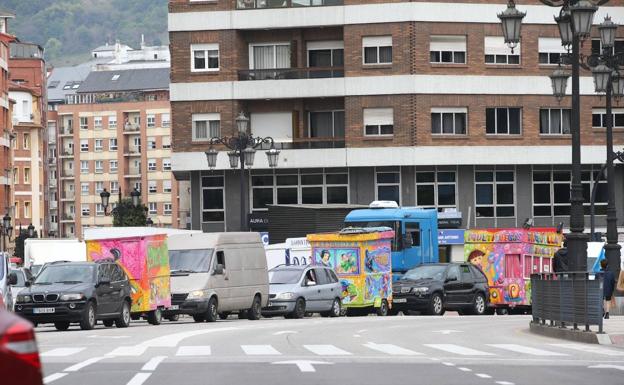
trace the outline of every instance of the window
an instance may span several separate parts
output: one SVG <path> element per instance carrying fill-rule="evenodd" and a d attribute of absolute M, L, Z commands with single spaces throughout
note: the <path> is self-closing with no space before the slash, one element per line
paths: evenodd
<path fill-rule="evenodd" d="M 363 64 L 391 64 L 393 60 L 393 45 L 392 36 L 372 36 L 368 37 L 363 37 L 362 41 L 363 51 Z"/>
<path fill-rule="evenodd" d="M 592 48 L 591 46 L 592 55 L 600 55 L 603 53 L 602 44 L 600 39 L 592 39 Z M 614 45 L 611 50 L 612 55 L 613 54 L 619 54 L 624 52 L 624 40 L 615 40 Z"/>
<path fill-rule="evenodd" d="M 134 187 L 137 191 L 141 192 L 142 190 L 141 182 L 139 181 L 133 183 L 133 189 Z"/>
<path fill-rule="evenodd" d="M 89 146 L 88 139 L 81 139 L 80 142 L 80 152 L 88 152 L 89 150 Z"/>
<path fill-rule="evenodd" d="M 345 118 L 344 111 L 340 110 L 336 111 L 325 111 L 309 112 L 309 128 L 308 137 L 313 138 L 345 138 Z"/>
<path fill-rule="evenodd" d="M 367 108 L 363 110 L 363 117 L 366 136 L 388 136 L 393 135 L 394 130 L 393 115 L 393 108 Z"/>
<path fill-rule="evenodd" d="M 104 186 L 104 182 L 100 181 L 96 181 L 95 184 L 95 190 L 96 194 L 101 194 L 99 193 L 103 192 Z"/>
<path fill-rule="evenodd" d="M 219 71 L 219 44 L 193 44 L 191 47 L 192 57 L 191 62 L 191 72 L 208 71 Z"/>
<path fill-rule="evenodd" d="M 103 173 L 103 161 L 101 160 L 96 160 L 95 163 L 95 173 Z"/>
<path fill-rule="evenodd" d="M 161 115 L 161 124 L 163 128 L 166 128 L 170 126 L 170 114 L 166 113 Z"/>
<path fill-rule="evenodd" d="M 147 128 L 152 128 L 156 127 L 156 116 L 153 114 L 148 114 L 147 117 Z"/>
<path fill-rule="evenodd" d="M 521 256 L 518 254 L 507 254 L 504 259 L 505 263 L 505 278 L 522 278 L 522 269 Z"/>
<path fill-rule="evenodd" d="M 86 130 L 87 128 L 88 130 L 88 118 L 86 117 L 80 117 L 80 129 Z"/>
<path fill-rule="evenodd" d="M 85 182 L 82 182 L 81 185 L 81 195 L 89 195 L 89 183 Z"/>
<path fill-rule="evenodd" d="M 116 129 L 117 127 L 117 117 L 115 116 L 109 116 L 108 119 L 108 128 L 111 129 Z"/>
<path fill-rule="evenodd" d="M 430 171 L 420 172 L 416 172 L 416 201 L 418 207 L 443 209 L 444 208 L 456 208 L 457 184 L 456 171 Z"/>
<path fill-rule="evenodd" d="M 207 113 L 205 114 L 192 114 L 192 141 L 207 141 L 214 137 L 220 137 L 220 113 Z"/>
<path fill-rule="evenodd" d="M 203 176 L 201 184 L 202 188 L 202 201 L 201 205 L 202 209 L 202 222 L 225 222 L 224 190 L 225 190 L 224 176 L 222 175 Z"/>
<path fill-rule="evenodd" d="M 150 149 L 156 149 L 156 141 L 155 137 L 148 137 L 147 140 L 147 148 Z"/>
<path fill-rule="evenodd" d="M 103 139 L 95 139 L 94 143 L 95 143 L 94 147 L 96 152 L 100 152 L 103 151 Z"/>
<path fill-rule="evenodd" d="M 376 169 L 376 193 L 377 195 L 376 200 L 393 201 L 400 205 L 401 199 L 400 201 L 401 194 L 400 190 L 401 184 L 401 177 L 399 169 L 386 171 L 381 169 Z"/>
<path fill-rule="evenodd" d="M 19 201 L 15 201 L 15 214 L 16 218 L 19 218 L 20 216 L 20 205 Z"/>
<path fill-rule="evenodd" d="M 311 41 L 306 43 L 308 58 L 308 67 L 320 67 L 324 68 L 335 67 L 344 67 L 344 41 Z"/>
<path fill-rule="evenodd" d="M 566 49 L 562 46 L 560 38 L 546 38 L 540 37 L 538 42 L 539 60 L 539 64 L 544 65 L 557 65 L 560 63 L 561 55 L 566 53 Z"/>
<path fill-rule="evenodd" d="M 570 134 L 571 109 L 552 108 L 554 109 L 542 108 L 544 109 L 540 109 L 540 134 L 545 135 L 553 135 Z"/>
<path fill-rule="evenodd" d="M 156 159 L 148 159 L 148 171 L 156 171 L 157 166 L 156 165 Z"/>
<path fill-rule="evenodd" d="M 466 64 L 466 36 L 431 36 L 430 47 L 430 63 L 445 63 Z"/>
<path fill-rule="evenodd" d="M 103 125 L 102 124 L 102 117 L 97 116 L 95 117 L 94 118 L 94 128 L 97 129 L 102 129 Z"/>
<path fill-rule="evenodd" d="M 150 180 L 152 181 L 148 181 L 148 193 L 156 193 L 157 191 L 157 181 Z"/>
<path fill-rule="evenodd" d="M 19 184 L 19 168 L 14 168 L 13 171 L 13 184 Z"/>
<path fill-rule="evenodd" d="M 30 218 L 31 216 L 31 202 L 29 201 L 25 201 L 24 204 L 24 217 L 26 218 Z"/>
<path fill-rule="evenodd" d="M 167 158 L 165 158 L 161 161 L 163 161 L 163 170 L 166 171 L 171 171 L 171 159 Z"/>
<path fill-rule="evenodd" d="M 431 133 L 437 135 L 466 135 L 467 119 L 467 108 L 431 108 Z"/>
<path fill-rule="evenodd" d="M 521 108 L 486 108 L 486 134 L 507 135 L 520 135 L 522 123 L 521 118 Z"/>
<path fill-rule="evenodd" d="M 112 173 L 116 173 L 118 169 L 118 161 L 116 160 L 110 160 L 109 163 L 109 172 Z"/>
<path fill-rule="evenodd" d="M 290 43 L 273 43 L 271 44 L 252 44 L 249 46 L 250 52 L 249 56 L 250 58 L 250 69 L 285 69 L 290 68 L 291 58 Z"/>
<path fill-rule="evenodd" d="M 515 217 L 515 194 L 514 190 L 515 182 L 515 171 L 475 171 L 475 189 L 476 217 Z"/>
<path fill-rule="evenodd" d="M 30 149 L 30 134 L 26 133 L 24 133 L 23 136 L 23 149 L 27 150 Z"/>
<path fill-rule="evenodd" d="M 115 81 L 119 80 L 120 76 L 120 74 L 114 74 L 111 79 L 111 81 Z"/>
<path fill-rule="evenodd" d="M 86 217 L 90 216 L 90 208 L 89 204 L 82 204 L 81 207 L 81 216 Z"/>
<path fill-rule="evenodd" d="M 606 128 L 606 117 L 607 117 L 605 109 L 592 109 L 592 127 L 597 128 Z M 612 109 L 613 117 L 613 128 L 624 128 L 624 109 Z"/>
<path fill-rule="evenodd" d="M 81 174 L 87 174 L 89 171 L 89 165 L 88 161 L 80 161 L 80 168 Z"/>
<path fill-rule="evenodd" d="M 104 208 L 102 204 L 100 203 L 96 203 L 96 216 L 104 216 Z"/>
<path fill-rule="evenodd" d="M 111 138 L 113 139 L 109 139 L 109 151 L 116 151 L 118 148 L 118 143 L 116 138 Z"/>
<path fill-rule="evenodd" d="M 326 204 L 348 204 L 349 202 L 348 192 L 349 178 L 348 173 L 336 172 L 338 173 L 325 173 Z"/>
<path fill-rule="evenodd" d="M 165 149 L 170 149 L 171 147 L 171 137 L 169 136 L 163 136 L 162 139 L 162 148 Z"/>
<path fill-rule="evenodd" d="M 119 183 L 115 181 L 111 181 L 110 185 L 110 189 L 111 193 L 118 193 L 119 191 Z"/>
<path fill-rule="evenodd" d="M 157 203 L 153 202 L 149 202 L 149 214 L 152 215 L 156 215 L 157 213 Z"/>
<path fill-rule="evenodd" d="M 172 214 L 172 204 L 170 203 L 164 203 L 163 206 L 163 214 L 168 216 Z"/>
<path fill-rule="evenodd" d="M 25 166 L 23 175 L 24 179 L 24 184 L 30 184 L 30 179 L 31 175 L 30 172 L 30 168 Z"/>
<path fill-rule="evenodd" d="M 520 64 L 520 56 L 521 48 L 520 43 L 514 50 L 513 55 L 510 48 L 506 44 L 503 37 L 495 36 L 486 36 L 484 41 L 485 55 L 485 64 L 512 65 L 516 65 Z"/>
<path fill-rule="evenodd" d="M 267 206 L 274 204 L 274 175 L 252 175 L 251 179 L 252 193 L 252 209 L 257 210 L 262 210 L 267 209 Z M 322 196 L 321 201 L 322 203 Z"/>
<path fill-rule="evenodd" d="M 172 191 L 172 184 L 171 180 L 164 180 L 163 183 L 163 192 L 166 193 L 171 193 Z"/>

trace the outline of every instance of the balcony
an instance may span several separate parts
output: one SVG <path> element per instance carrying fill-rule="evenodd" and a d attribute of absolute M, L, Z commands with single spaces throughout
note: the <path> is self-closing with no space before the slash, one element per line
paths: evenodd
<path fill-rule="evenodd" d="M 344 77 L 344 67 L 306 67 L 304 68 L 265 69 L 242 70 L 238 72 L 239 80 L 243 81 L 254 80 L 272 80 L 295 79 L 309 79 L 332 78 L 340 78 Z"/>
<path fill-rule="evenodd" d="M 75 193 L 73 192 L 64 192 L 61 197 L 61 201 L 71 201 L 75 199 Z"/>
<path fill-rule="evenodd" d="M 124 156 L 132 157 L 141 156 L 141 147 L 139 146 L 131 146 L 124 149 Z"/>
<path fill-rule="evenodd" d="M 64 222 L 73 222 L 74 220 L 74 214 L 72 214 L 64 213 L 61 218 L 61 221 Z"/>
<path fill-rule="evenodd" d="M 59 136 L 63 137 L 64 136 L 73 136 L 73 129 L 68 127 L 63 127 L 59 133 Z"/>
<path fill-rule="evenodd" d="M 135 123 L 126 123 L 124 126 L 124 134 L 138 134 L 140 131 L 140 125 Z"/>
<path fill-rule="evenodd" d="M 48 161 L 49 165 L 52 166 L 56 166 L 57 159 L 54 156 L 53 158 L 49 158 Z"/>
<path fill-rule="evenodd" d="M 65 171 L 61 172 L 60 177 L 62 179 L 69 179 L 74 178 L 74 172 L 72 171 L 63 170 Z"/>
<path fill-rule="evenodd" d="M 255 9 L 278 8 L 292 8 L 299 7 L 322 6 L 332 6 L 343 5 L 343 0 L 237 0 L 237 9 Z"/>
<path fill-rule="evenodd" d="M 59 158 L 73 158 L 74 154 L 74 153 L 73 149 L 65 149 L 60 153 Z"/>

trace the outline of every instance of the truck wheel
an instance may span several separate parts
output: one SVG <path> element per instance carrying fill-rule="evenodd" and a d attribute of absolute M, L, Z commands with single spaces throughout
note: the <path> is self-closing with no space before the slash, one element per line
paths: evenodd
<path fill-rule="evenodd" d="M 96 321 L 96 308 L 94 302 L 88 302 L 86 307 L 83 313 L 79 324 L 82 330 L 91 330 L 95 327 Z"/>
<path fill-rule="evenodd" d="M 230 314 L 230 312 L 222 312 L 220 313 L 219 314 L 219 318 L 222 320 L 227 320 Z"/>
<path fill-rule="evenodd" d="M 300 319 L 305 317 L 305 308 L 306 306 L 305 301 L 303 298 L 299 298 L 296 302 L 294 310 L 292 314 L 292 317 L 296 319 Z"/>
<path fill-rule="evenodd" d="M 208 304 L 208 309 L 207 309 L 205 317 L 207 322 L 216 322 L 218 317 L 217 305 L 217 301 L 215 297 L 211 297 Z"/>
<path fill-rule="evenodd" d="M 156 325 L 160 325 L 162 321 L 162 313 L 161 309 L 158 308 L 154 310 L 149 312 L 147 318 L 149 324 Z"/>
<path fill-rule="evenodd" d="M 114 322 L 117 328 L 126 328 L 129 326 L 130 322 L 130 305 L 128 302 L 124 301 L 121 312 L 119 316 Z"/>
<path fill-rule="evenodd" d="M 60 321 L 54 323 L 55 328 L 60 331 L 65 331 L 69 328 L 70 324 L 68 321 Z"/>
<path fill-rule="evenodd" d="M 384 316 L 384 317 L 388 315 L 388 304 L 387 300 L 383 299 L 379 308 L 377 308 L 376 313 L 379 316 Z"/>
<path fill-rule="evenodd" d="M 251 320 L 259 320 L 261 317 L 261 299 L 259 295 L 256 295 L 253 300 L 251 308 L 248 311 L 248 319 Z"/>
<path fill-rule="evenodd" d="M 102 322 L 105 327 L 112 327 L 114 324 L 114 320 L 103 320 Z"/>
<path fill-rule="evenodd" d="M 205 316 L 202 314 L 193 314 L 192 317 L 196 323 L 200 323 L 205 321 Z"/>
<path fill-rule="evenodd" d="M 440 316 L 444 314 L 444 310 L 443 301 L 441 295 L 438 293 L 434 293 L 431 298 L 428 310 L 428 315 L 433 315 Z"/>

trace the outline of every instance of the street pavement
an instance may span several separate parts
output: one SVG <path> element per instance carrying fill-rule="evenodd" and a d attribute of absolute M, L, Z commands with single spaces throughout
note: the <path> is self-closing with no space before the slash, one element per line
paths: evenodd
<path fill-rule="evenodd" d="M 76 326 L 63 333 L 46 326 L 37 328 L 37 336 L 44 367 L 45 383 L 57 385 L 204 385 L 210 384 L 299 385 L 335 384 L 340 385 L 416 384 L 431 385 L 497 385 L 581 384 L 624 385 L 624 346 L 588 345 L 538 336 L 528 332 L 529 316 L 504 316 L 460 317 L 447 314 L 443 317 L 403 316 L 382 318 L 377 316 L 329 319 L 316 317 L 299 320 L 286 320 L 279 317 L 257 321 L 239 320 L 235 318 L 214 323 L 195 323 L 188 317 L 176 322 L 165 321 L 159 326 L 152 326 L 144 322 L 133 322 L 128 329 L 106 328 L 100 325 L 93 331 L 81 331 Z M 8 384 L 20 384 L 18 379 Z"/>

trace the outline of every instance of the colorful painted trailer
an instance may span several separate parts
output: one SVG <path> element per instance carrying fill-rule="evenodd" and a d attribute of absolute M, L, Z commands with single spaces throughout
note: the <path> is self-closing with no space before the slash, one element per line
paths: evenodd
<path fill-rule="evenodd" d="M 160 324 L 162 316 L 162 310 L 171 306 L 170 285 L 170 272 L 166 233 L 159 234 L 151 229 L 133 228 L 125 228 L 123 232 L 102 230 L 91 234 L 90 239 L 85 239 L 87 246 L 87 257 L 88 261 L 113 260 L 120 265 L 128 277 L 131 287 L 132 302 L 131 313 L 134 320 L 144 316 L 152 324 Z"/>
<path fill-rule="evenodd" d="M 307 238 L 312 249 L 312 264 L 330 266 L 336 273 L 342 284 L 342 304 L 348 315 L 365 314 L 375 310 L 378 315 L 386 316 L 392 300 L 392 274 L 391 243 L 394 238 L 394 231 L 389 228 L 348 228 L 336 233 L 310 234 Z"/>
<path fill-rule="evenodd" d="M 531 292 L 530 276 L 534 273 L 545 273 L 552 272 L 552 260 L 556 251 L 562 246 L 563 236 L 553 228 L 532 228 L 530 229 L 501 229 L 467 230 L 464 235 L 465 244 L 464 251 L 466 260 L 474 265 L 478 266 L 485 274 L 488 280 L 490 294 L 489 305 L 501 313 L 514 308 L 526 308 L 530 306 Z"/>

